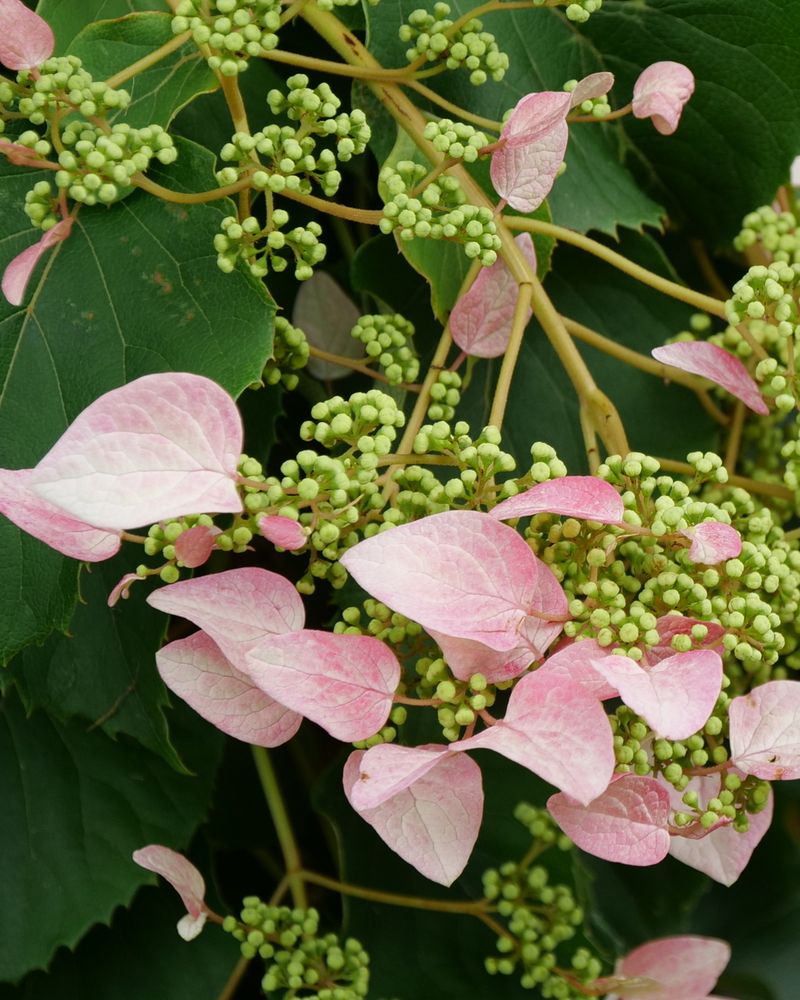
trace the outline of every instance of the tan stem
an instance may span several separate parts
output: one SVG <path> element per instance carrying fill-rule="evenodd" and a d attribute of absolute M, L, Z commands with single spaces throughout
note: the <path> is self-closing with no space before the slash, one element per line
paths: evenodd
<path fill-rule="evenodd" d="M 388 384 L 393 384 L 400 388 L 413 393 L 419 393 L 422 389 L 418 385 L 403 383 L 392 383 L 383 373 L 374 370 L 366 365 L 348 357 L 329 352 L 309 344 L 309 352 L 311 356 L 323 361 L 345 367 L 366 375 L 375 380 Z"/>
<path fill-rule="evenodd" d="M 739 454 L 747 408 L 743 402 L 739 401 L 735 404 L 726 447 L 724 465 L 729 474 L 734 473 Z"/>
<path fill-rule="evenodd" d="M 727 485 L 734 487 L 740 487 L 757 494 L 764 495 L 786 500 L 794 500 L 794 494 L 788 487 L 773 483 L 767 483 L 736 475 L 728 475 Z M 667 472 L 672 472 L 691 477 L 695 476 L 696 470 L 688 463 L 671 459 L 656 457 L 662 469 Z"/>
<path fill-rule="evenodd" d="M 510 337 L 502 360 L 489 417 L 489 425 L 501 429 L 506 409 L 512 380 L 530 314 L 530 306 L 532 295 L 532 287 L 530 281 L 519 285 L 512 321 Z"/>
<path fill-rule="evenodd" d="M 390 905 L 437 912 L 478 916 L 487 912 L 488 907 L 484 900 L 466 902 L 432 899 L 387 892 L 354 885 L 312 872 L 304 870 L 299 873 L 303 881 L 349 896 Z"/>
<path fill-rule="evenodd" d="M 466 109 L 449 101 L 430 88 L 414 79 L 406 80 L 406 85 L 427 99 L 458 119 L 471 122 L 491 131 L 499 133 L 502 129 L 502 123 L 473 113 Z"/>
<path fill-rule="evenodd" d="M 191 39 L 192 35 L 191 31 L 186 31 L 174 37 L 152 52 L 136 61 L 117 73 L 108 78 L 105 82 L 108 87 L 117 88 L 128 80 L 156 64 L 180 48 Z"/>
<path fill-rule="evenodd" d="M 223 187 L 202 192 L 188 193 L 166 188 L 142 174 L 135 174 L 131 181 L 133 185 L 165 201 L 180 204 L 200 204 L 225 198 L 242 191 L 250 186 L 250 176 L 244 176 L 234 183 Z"/>

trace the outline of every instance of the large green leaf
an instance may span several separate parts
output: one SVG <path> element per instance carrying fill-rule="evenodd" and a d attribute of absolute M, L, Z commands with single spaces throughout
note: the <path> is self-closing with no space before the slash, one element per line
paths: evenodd
<path fill-rule="evenodd" d="M 169 56 L 120 85 L 131 94 L 130 105 L 113 120 L 123 120 L 135 128 L 155 123 L 165 127 L 180 109 L 198 95 L 215 90 L 218 85 L 215 77 L 195 44 L 190 41 Z M 173 39 L 170 13 L 133 13 L 121 19 L 88 24 L 70 44 L 70 53 L 81 58 L 86 69 L 98 80 L 107 79 Z"/>
<path fill-rule="evenodd" d="M 156 756 L 128 743 L 111 741 L 104 733 L 76 724 L 59 726 L 40 711 L 27 719 L 16 696 L 5 697 L 0 716 L 0 878 L 4 934 L 0 939 L 0 981 L 14 981 L 32 969 L 45 968 L 59 945 L 74 946 L 94 923 L 107 922 L 116 906 L 129 903 L 137 887 L 155 879 L 132 862 L 130 852 L 148 843 L 163 843 L 182 850 L 207 811 L 222 739 L 204 723 L 192 718 L 191 762 L 198 776 L 179 775 Z"/>
<path fill-rule="evenodd" d="M 17 308 L 0 302 L 0 464 L 9 468 L 32 467 L 79 412 L 103 392 L 142 375 L 162 370 L 188 370 L 212 377 L 234 395 L 258 378 L 270 351 L 274 306 L 263 285 L 241 270 L 225 276 L 217 269 L 212 242 L 229 202 L 185 206 L 166 203 L 143 193 L 137 193 L 113 207 L 81 210 L 69 239 L 55 247 L 31 283 L 27 306 Z M 74 570 L 65 570 L 59 557 L 31 553 L 42 547 L 4 525 L 0 538 L 0 563 L 4 568 L 0 592 L 0 660 L 6 660 L 28 642 L 42 640 L 52 629 L 63 626 L 75 595 Z M 34 235 L 20 206 L 36 175 L 14 168 L 4 161 L 0 166 L 0 239 L 6 261 L 30 244 Z M 211 153 L 183 140 L 176 165 L 150 171 L 161 183 L 183 191 L 214 187 Z"/>
<path fill-rule="evenodd" d="M 85 26 L 97 20 L 117 18 L 139 11 L 156 11 L 163 12 L 164 6 L 160 0 L 78 0 L 39 0 L 36 11 L 51 25 L 56 37 L 56 54 L 61 55 L 70 52 L 72 42 Z"/>
<path fill-rule="evenodd" d="M 199 939 L 189 944 L 180 939 L 174 926 L 183 912 L 179 899 L 163 882 L 159 888 L 151 887 L 138 894 L 131 909 L 116 911 L 110 928 L 99 926 L 92 930 L 73 953 L 64 948 L 59 950 L 48 973 L 34 972 L 15 987 L 0 985 L 0 1000 L 87 1000 L 87 985 L 91 982 L 91 1000 L 142 1000 L 148 996 L 171 1000 L 211 1000 L 220 994 L 238 958 L 238 947 L 231 937 L 216 927 L 208 927 Z"/>
<path fill-rule="evenodd" d="M 168 619 L 145 603 L 145 596 L 153 584 L 134 585 L 129 599 L 110 609 L 107 604 L 107 595 L 125 572 L 130 572 L 139 555 L 129 547 L 116 558 L 85 571 L 80 580 L 81 600 L 70 624 L 69 635 L 53 634 L 42 647 L 28 647 L 13 660 L 5 675 L 0 675 L 0 688 L 6 679 L 16 685 L 27 709 L 43 708 L 53 717 L 65 722 L 75 716 L 115 737 L 119 734 L 129 735 L 179 769 L 183 767 L 170 740 L 163 709 L 168 703 L 166 691 L 156 671 L 155 654 L 163 637 Z"/>

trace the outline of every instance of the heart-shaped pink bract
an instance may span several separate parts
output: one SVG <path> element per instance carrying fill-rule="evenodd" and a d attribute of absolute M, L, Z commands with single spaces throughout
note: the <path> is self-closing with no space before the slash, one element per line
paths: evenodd
<path fill-rule="evenodd" d="M 678 126 L 683 109 L 694 92 L 695 82 L 693 74 L 685 65 L 670 61 L 663 61 L 652 64 L 641 73 L 634 85 L 632 103 L 633 114 L 637 119 L 651 118 L 654 126 L 661 134 L 668 135 L 674 133 Z"/>
<path fill-rule="evenodd" d="M 523 212 L 531 212 L 538 208 L 550 191 L 563 161 L 569 135 L 566 117 L 571 107 L 571 94 L 546 91 L 527 95 L 518 102 L 502 130 L 498 147 L 492 154 L 490 173 L 495 190 L 511 207 Z"/>
<path fill-rule="evenodd" d="M 482 268 L 468 292 L 459 298 L 450 314 L 449 327 L 453 340 L 465 353 L 482 358 L 493 358 L 502 355 L 508 346 L 519 286 L 503 260 L 500 256 L 492 267 Z M 514 239 L 535 275 L 537 266 L 536 256 L 531 235 L 523 232 Z M 528 309 L 525 324 L 530 318 L 533 312 Z"/>
<path fill-rule="evenodd" d="M 766 780 L 791 780 L 800 778 L 800 681 L 776 680 L 756 687 L 748 694 L 734 698 L 730 703 L 729 714 L 731 758 L 739 770 Z"/>
<path fill-rule="evenodd" d="M 664 784 L 653 778 L 627 773 L 615 779 L 603 793 L 586 806 L 562 793 L 551 796 L 547 803 L 548 810 L 564 832 L 581 850 L 606 860 L 637 866 L 649 866 L 661 862 L 669 851 L 670 837 L 667 828 L 670 810 L 670 798 Z"/>
<path fill-rule="evenodd" d="M 609 92 L 614 84 L 614 75 L 609 72 L 603 71 L 588 75 L 578 82 L 575 88 L 570 92 L 571 102 L 571 107 L 574 108 L 585 101 L 601 97 Z"/>
<path fill-rule="evenodd" d="M 209 558 L 215 547 L 217 535 L 221 534 L 221 529 L 203 524 L 198 524 L 180 534 L 174 543 L 175 557 L 179 564 L 188 568 L 196 568 L 204 564 Z"/>
<path fill-rule="evenodd" d="M 576 683 L 536 672 L 524 676 L 513 689 L 504 718 L 476 735 L 452 744 L 451 750 L 490 749 L 522 765 L 585 805 L 603 793 L 611 780 L 615 764 L 612 732 L 601 702 Z"/>
<path fill-rule="evenodd" d="M 609 684 L 615 687 L 626 704 L 645 719 L 655 733 L 668 739 L 685 739 L 701 729 L 714 709 L 722 684 L 722 659 L 717 652 L 706 648 L 677 653 L 659 660 L 655 665 L 639 664 L 624 655 L 612 655 L 594 660 L 593 665 Z"/>
<path fill-rule="evenodd" d="M 303 547 L 307 541 L 306 533 L 300 524 L 290 518 L 276 515 L 262 515 L 257 520 L 258 529 L 261 534 L 276 546 L 293 552 Z"/>
<path fill-rule="evenodd" d="M 567 613 L 567 600 L 548 567 L 534 556 L 527 544 L 514 530 L 483 513 L 472 511 L 448 511 L 415 521 L 378 534 L 348 549 L 340 563 L 374 597 L 423 626 L 456 638 L 476 640 L 494 650 L 507 651 L 527 644 L 539 656 L 560 632 Z"/>
<path fill-rule="evenodd" d="M 709 520 L 685 529 L 680 532 L 692 542 L 689 552 L 689 558 L 696 563 L 714 565 L 738 556 L 742 548 L 742 541 L 740 533 L 730 525 L 713 520 Z"/>
<path fill-rule="evenodd" d="M 52 30 L 45 20 L 31 10 L 20 0 L 0 0 L 0 62 L 9 69 L 20 70 L 38 67 L 52 55 L 55 45 L 55 40 Z"/>
<path fill-rule="evenodd" d="M 133 859 L 139 866 L 162 876 L 178 893 L 188 912 L 177 924 L 178 932 L 185 941 L 193 940 L 200 933 L 206 921 L 208 910 L 204 901 L 205 889 L 204 879 L 198 869 L 182 855 L 162 845 L 149 845 L 133 852 Z"/>
<path fill-rule="evenodd" d="M 615 975 L 632 981 L 628 989 L 624 983 L 615 986 L 614 998 L 635 997 L 650 1000 L 705 1000 L 730 959 L 730 946 L 722 940 L 689 935 L 657 939 L 635 949 L 618 961 Z M 645 988 L 644 980 L 651 980 L 654 985 Z"/>
<path fill-rule="evenodd" d="M 507 499 L 496 505 L 490 512 L 491 516 L 503 520 L 548 513 L 611 524 L 622 523 L 624 506 L 620 495 L 612 485 L 594 476 L 566 476 L 537 484 L 525 491 Z"/>
<path fill-rule="evenodd" d="M 565 640 L 560 643 L 555 651 L 551 653 L 537 669 L 537 674 L 555 676 L 576 683 L 597 698 L 601 700 L 617 697 L 618 693 L 615 687 L 607 681 L 595 668 L 594 663 L 597 659 L 613 655 L 592 639 L 576 640 Z"/>
<path fill-rule="evenodd" d="M 669 853 L 678 860 L 726 886 L 732 885 L 746 867 L 753 852 L 771 824 L 773 812 L 773 797 L 771 793 L 767 804 L 762 811 L 749 815 L 749 829 L 745 832 L 737 832 L 731 824 L 719 827 L 699 838 L 676 835 L 671 837 Z M 666 786 L 673 810 L 686 810 L 681 798 L 686 791 L 697 792 L 700 812 L 704 811 L 709 800 L 717 796 L 721 787 L 719 774 L 703 777 L 693 777 L 683 791 L 679 792 L 671 786 Z"/>
<path fill-rule="evenodd" d="M 10 304 L 17 306 L 23 302 L 27 286 L 38 262 L 46 251 L 66 239 L 72 230 L 73 218 L 62 219 L 43 234 L 40 239 L 19 254 L 7 265 L 2 278 L 2 293 Z M 2 51 L 2 0 L 0 0 L 0 54 Z"/>
<path fill-rule="evenodd" d="M 732 395 L 743 402 L 752 410 L 761 415 L 767 415 L 769 410 L 760 392 L 759 387 L 740 360 L 721 347 L 706 341 L 685 341 L 654 348 L 651 352 L 652 356 L 661 362 L 679 369 L 708 379 L 726 390 Z"/>
<path fill-rule="evenodd" d="M 188 637 L 168 643 L 156 655 L 158 670 L 167 687 L 186 702 L 200 715 L 223 732 L 245 742 L 259 746 L 272 747 L 285 743 L 296 733 L 302 721 L 302 716 L 271 698 L 253 684 L 249 678 L 235 668 L 205 632 L 199 631 Z"/>
<path fill-rule="evenodd" d="M 345 792 L 352 806 L 376 831 L 392 850 L 432 881 L 449 886 L 461 874 L 472 852 L 480 827 L 483 810 L 483 796 L 481 772 L 477 764 L 465 755 L 450 752 L 447 747 L 429 747 L 410 748 L 388 744 L 365 751 L 353 751 L 345 765 L 343 780 Z"/>

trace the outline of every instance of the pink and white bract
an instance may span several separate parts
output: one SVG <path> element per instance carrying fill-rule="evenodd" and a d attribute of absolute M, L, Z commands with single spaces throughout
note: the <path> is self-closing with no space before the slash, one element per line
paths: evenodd
<path fill-rule="evenodd" d="M 139 866 L 162 876 L 175 890 L 180 896 L 187 910 L 187 914 L 179 921 L 177 927 L 179 935 L 186 941 L 194 939 L 202 930 L 207 918 L 208 910 L 204 901 L 205 889 L 204 879 L 198 869 L 182 855 L 162 845 L 149 845 L 133 852 L 132 858 Z"/>
<path fill-rule="evenodd" d="M 732 395 L 743 402 L 752 410 L 761 415 L 767 415 L 769 410 L 761 394 L 757 384 L 740 360 L 721 347 L 706 341 L 685 341 L 654 348 L 651 352 L 652 356 L 663 363 L 679 369 L 708 379 L 726 390 Z"/>
<path fill-rule="evenodd" d="M 633 113 L 636 118 L 651 118 L 654 126 L 661 134 L 668 135 L 674 133 L 678 126 L 683 109 L 694 92 L 695 82 L 693 74 L 685 65 L 670 61 L 663 61 L 652 64 L 641 73 L 634 86 L 632 104 Z"/>
<path fill-rule="evenodd" d="M 482 358 L 491 358 L 501 356 L 508 346 L 516 304 L 518 286 L 503 258 L 499 257 L 492 267 L 482 268 L 468 292 L 459 298 L 450 315 L 449 326 L 453 340 L 465 353 Z M 515 238 L 515 242 L 527 260 L 534 275 L 537 267 L 536 256 L 532 239 L 528 233 L 522 233 Z M 525 321 L 526 325 L 532 314 L 529 308 Z"/>
<path fill-rule="evenodd" d="M 718 939 L 687 935 L 653 940 L 635 949 L 618 961 L 614 978 L 610 983 L 615 991 L 606 1000 L 640 997 L 649 1000 L 703 1000 L 712 996 L 710 992 L 730 959 L 730 946 L 725 942 Z"/>
<path fill-rule="evenodd" d="M 611 524 L 622 523 L 624 507 L 620 494 L 611 484 L 595 476 L 565 476 L 537 484 L 525 491 L 507 499 L 496 505 L 490 512 L 491 516 L 503 520 L 548 513 Z"/>
<path fill-rule="evenodd" d="M 800 681 L 777 680 L 768 682 L 755 688 L 748 694 L 733 699 L 729 708 L 731 759 L 741 771 L 766 780 L 790 780 L 800 778 Z"/>
<path fill-rule="evenodd" d="M 17 306 L 22 304 L 29 281 L 39 261 L 45 253 L 66 239 L 70 234 L 74 220 L 70 217 L 62 220 L 43 233 L 39 240 L 21 252 L 7 265 L 2 278 L 2 293 L 10 304 Z M 0 7 L 0 33 L 2 21 Z"/>
<path fill-rule="evenodd" d="M 30 9 L 20 0 L 0 0 L 0 62 L 9 69 L 18 70 L 34 68 L 40 65 L 52 55 L 55 45 L 53 31 L 44 19 Z"/>

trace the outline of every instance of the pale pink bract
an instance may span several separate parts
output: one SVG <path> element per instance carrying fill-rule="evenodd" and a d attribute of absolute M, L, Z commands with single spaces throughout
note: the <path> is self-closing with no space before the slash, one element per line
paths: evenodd
<path fill-rule="evenodd" d="M 614 85 L 614 75 L 606 70 L 588 75 L 578 82 L 575 88 L 570 92 L 571 102 L 571 107 L 574 108 L 586 100 L 595 99 L 607 94 Z"/>
<path fill-rule="evenodd" d="M 502 355 L 508 346 L 516 303 L 518 285 L 501 256 L 490 268 L 482 268 L 469 290 L 458 299 L 450 315 L 449 327 L 453 340 L 461 350 L 473 356 L 484 358 L 493 358 Z M 536 256 L 532 239 L 528 233 L 522 233 L 514 239 L 535 275 L 537 266 Z M 532 314 L 528 308 L 525 321 L 526 325 Z"/>
<path fill-rule="evenodd" d="M 661 134 L 668 135 L 674 133 L 678 126 L 683 109 L 694 92 L 695 82 L 693 74 L 685 65 L 670 61 L 661 61 L 648 66 L 640 75 L 634 85 L 632 103 L 633 114 L 637 118 L 651 118 L 654 126 Z"/>
<path fill-rule="evenodd" d="M 760 392 L 759 387 L 740 360 L 721 347 L 706 341 L 684 341 L 658 347 L 650 351 L 653 357 L 665 364 L 708 379 L 723 388 L 736 398 L 742 401 L 752 410 L 761 415 L 766 415 L 770 412 Z"/>
<path fill-rule="evenodd" d="M 189 568 L 197 568 L 206 562 L 215 548 L 216 538 L 221 532 L 220 528 L 198 524 L 180 534 L 174 543 L 176 561 L 183 566 Z"/>
<path fill-rule="evenodd" d="M 290 518 L 277 515 L 261 515 L 257 520 L 258 530 L 264 537 L 278 547 L 291 551 L 295 551 L 303 547 L 307 541 L 306 533 L 300 524 Z"/>
<path fill-rule="evenodd" d="M 179 921 L 177 927 L 179 935 L 186 941 L 190 941 L 200 933 L 206 921 L 208 910 L 204 901 L 205 889 L 204 879 L 198 869 L 182 855 L 167 847 L 153 844 L 136 850 L 132 855 L 133 859 L 139 866 L 162 876 L 178 893 L 188 913 Z"/>
<path fill-rule="evenodd" d="M 47 251 L 66 239 L 70 234 L 74 220 L 70 217 L 58 222 L 43 234 L 38 241 L 28 247 L 19 254 L 6 266 L 1 283 L 2 293 L 11 305 L 18 306 L 22 304 L 29 281 L 40 259 Z M 3 22 L 0 15 L 0 27 Z"/>
<path fill-rule="evenodd" d="M 742 545 L 742 539 L 740 533 L 730 525 L 713 520 L 709 520 L 688 528 L 682 529 L 680 533 L 691 541 L 689 552 L 689 557 L 693 562 L 712 565 L 737 557 L 741 553 Z"/>
<path fill-rule="evenodd" d="M 507 499 L 496 505 L 490 512 L 491 517 L 504 520 L 547 513 L 611 524 L 622 524 L 624 507 L 620 494 L 612 485 L 594 476 L 566 476 L 537 484 L 525 491 Z"/>
<path fill-rule="evenodd" d="M 26 6 L 21 0 L 0 0 L 0 62 L 9 69 L 20 70 L 38 67 L 52 55 L 55 45 L 53 31 L 45 20 Z"/>
<path fill-rule="evenodd" d="M 791 780 L 800 778 L 800 681 L 776 680 L 757 686 L 747 694 L 734 698 L 729 707 L 731 760 L 742 771 L 766 780 Z"/>
<path fill-rule="evenodd" d="M 651 1000 L 703 1000 L 711 995 L 711 990 L 730 959 L 730 946 L 725 942 L 718 939 L 687 935 L 653 940 L 635 949 L 619 960 L 615 972 L 615 977 L 620 977 L 622 983 L 614 986 L 616 992 L 607 999 L 633 997 Z M 626 988 L 625 980 L 630 980 L 630 987 Z M 645 980 L 650 980 L 652 984 L 646 987 Z"/>

